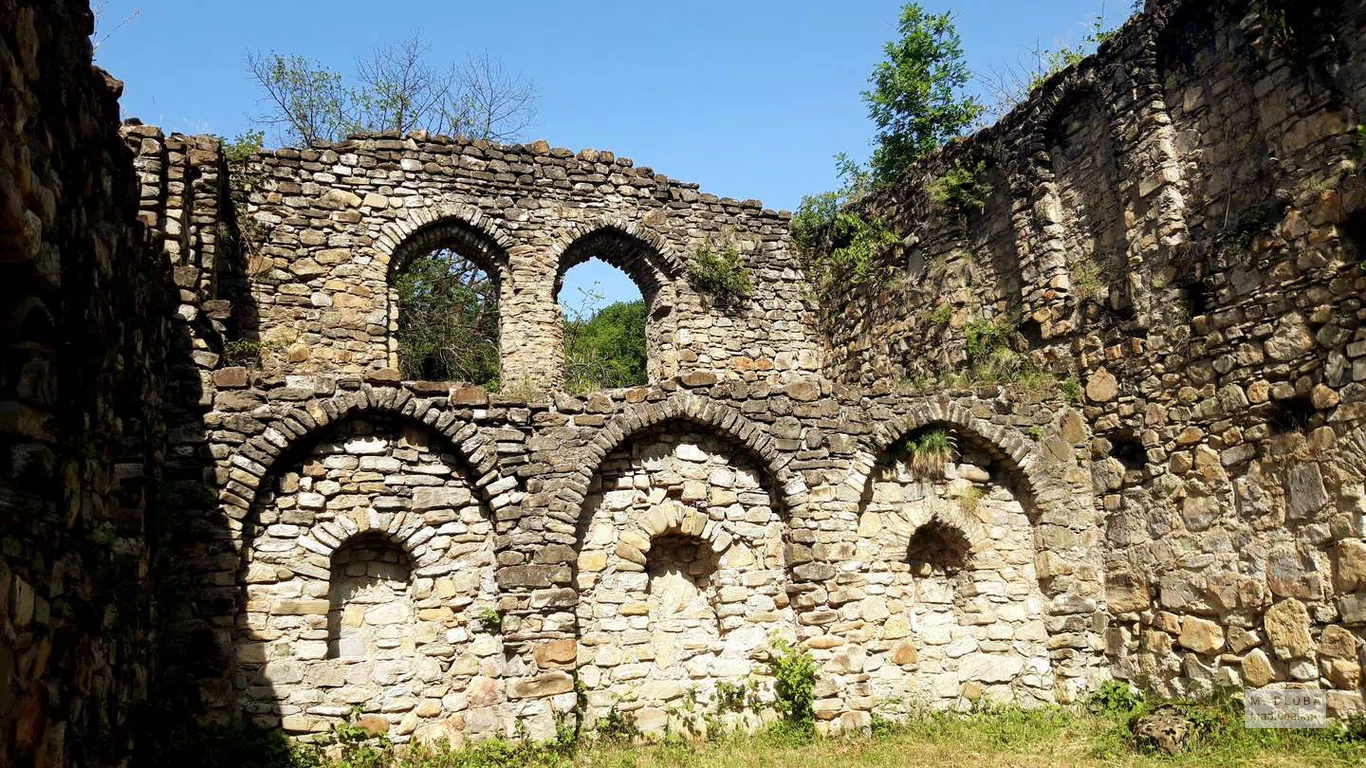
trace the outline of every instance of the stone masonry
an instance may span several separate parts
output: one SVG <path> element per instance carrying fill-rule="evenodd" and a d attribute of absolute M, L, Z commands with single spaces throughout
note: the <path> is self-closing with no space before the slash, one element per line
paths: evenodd
<path fill-rule="evenodd" d="M 230 170 L 217 141 L 114 120 L 116 87 L 89 69 L 88 9 L 1 0 L 0 71 L 15 97 L 3 100 L 0 230 L 7 281 L 0 431 L 8 463 L 0 481 L 0 754 L 18 765 L 122 764 L 134 750 L 198 723 L 243 717 L 305 739 L 350 716 L 396 740 L 553 736 L 556 727 L 626 715 L 648 733 L 697 730 L 699 709 L 747 728 L 768 717 L 735 702 L 771 702 L 770 654 L 789 641 L 816 659 L 816 723 L 824 733 L 858 729 L 912 706 L 1071 702 L 1113 676 L 1180 694 L 1218 683 L 1323 687 L 1336 716 L 1361 710 L 1366 614 L 1366 375 L 1360 110 L 1366 83 L 1362 4 L 1154 0 L 1094 56 L 1055 76 L 999 123 L 948 147 L 857 207 L 901 236 L 866 280 L 819 307 L 810 298 L 786 214 L 707 194 L 607 152 L 387 134 L 263 153 Z M 451 247 L 498 282 L 503 393 L 459 383 L 400 380 L 393 280 L 414 257 Z M 649 385 L 587 394 L 564 393 L 560 283 L 567 268 L 597 256 L 633 277 L 648 304 Z M 1007 330 L 1008 342 L 1055 383 L 975 384 L 938 376 L 967 369 L 966 331 L 985 320 Z M 738 248 L 758 287 L 747 302 L 719 304 L 687 282 L 687 262 L 703 244 Z M 938 207 L 927 192 L 954 166 L 972 171 L 982 209 Z M 951 448 L 929 463 L 906 443 L 942 431 Z"/>

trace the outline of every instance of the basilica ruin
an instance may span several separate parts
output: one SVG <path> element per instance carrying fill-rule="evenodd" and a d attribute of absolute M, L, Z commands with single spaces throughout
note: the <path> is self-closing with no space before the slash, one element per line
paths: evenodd
<path fill-rule="evenodd" d="M 867 729 L 875 711 L 1072 702 L 1112 677 L 1176 694 L 1216 685 L 1322 687 L 1335 717 L 1362 711 L 1366 634 L 1366 98 L 1366 8 L 1361 3 L 1153 0 L 1093 56 L 1051 78 L 1000 122 L 950 146 L 858 205 L 897 233 L 866 280 L 829 301 L 813 298 L 787 213 L 713 195 L 610 152 L 383 134 L 261 153 L 231 171 L 218 141 L 118 120 L 119 83 L 91 66 L 86 4 L 0 0 L 0 166 L 0 347 L 0 512 L 0 750 L 17 765 L 114 765 L 136 749 L 135 734 L 166 708 L 204 723 L 243 717 L 306 739 L 357 713 L 394 739 L 550 738 L 558 724 L 627 713 L 646 734 L 681 729 L 687 703 L 772 695 L 768 661 L 777 642 L 805 648 L 818 663 L 814 715 L 823 733 Z M 483 267 L 497 285 L 502 390 L 400 377 L 394 279 L 414 257 L 449 247 Z M 597 256 L 634 279 L 647 303 L 648 386 L 580 394 L 565 392 L 560 287 L 566 269 Z M 687 280 L 688 261 L 708 242 L 736 248 L 757 286 L 744 302 L 719 303 Z M 1005 345 L 1039 374 L 1025 382 L 972 380 L 971 328 L 1010 328 Z M 953 207 L 930 192 L 950 169 L 973 170 L 981 205 Z M 929 470 L 907 459 L 906 444 L 932 431 L 947 435 L 950 451 Z M 739 707 L 723 719 L 753 727 L 755 708 Z"/>

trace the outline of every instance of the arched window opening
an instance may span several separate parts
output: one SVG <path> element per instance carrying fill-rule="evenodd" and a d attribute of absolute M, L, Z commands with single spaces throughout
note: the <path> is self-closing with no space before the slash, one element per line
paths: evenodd
<path fill-rule="evenodd" d="M 497 282 L 480 267 L 454 250 L 442 248 L 413 260 L 395 282 L 398 305 L 398 327 L 399 367 L 404 378 L 437 381 L 461 381 L 484 385 L 496 382 L 499 375 L 499 330 Z"/>
<path fill-rule="evenodd" d="M 565 386 L 569 391 L 581 392 L 648 384 L 648 358 L 647 343 L 648 307 L 640 288 L 626 272 L 594 256 L 574 266 L 564 273 L 557 298 L 561 308 L 564 338 Z"/>
<path fill-rule="evenodd" d="M 405 378 L 433 381 L 457 381 L 496 387 L 500 377 L 500 271 L 507 263 L 505 252 L 486 235 L 459 221 L 445 221 L 423 228 L 409 237 L 393 256 L 390 266 L 390 305 L 391 365 L 398 368 Z"/>
<path fill-rule="evenodd" d="M 389 539 L 379 535 L 365 534 L 350 540 L 333 553 L 329 579 L 328 657 L 335 659 L 380 658 L 392 657 L 406 644 L 411 644 L 411 629 L 413 610 L 410 592 L 411 564 L 407 555 Z"/>
<path fill-rule="evenodd" d="M 633 234 L 626 229 L 608 225 L 579 236 L 561 253 L 553 292 L 563 320 L 564 383 L 567 390 L 584 392 L 609 388 L 643 385 L 678 366 L 663 360 L 671 326 L 672 282 L 681 273 L 678 265 L 667 258 L 654 243 L 653 236 Z"/>

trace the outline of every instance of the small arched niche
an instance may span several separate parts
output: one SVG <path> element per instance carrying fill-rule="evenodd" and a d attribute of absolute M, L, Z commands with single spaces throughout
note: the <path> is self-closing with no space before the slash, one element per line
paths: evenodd
<path fill-rule="evenodd" d="M 349 660 L 397 658 L 413 646 L 413 610 L 411 590 L 412 565 L 408 554 L 388 537 L 371 532 L 353 537 L 332 553 L 329 584 L 328 641 L 328 658 Z"/>
<path fill-rule="evenodd" d="M 508 263 L 506 253 L 489 235 L 459 219 L 449 218 L 424 226 L 407 238 L 396 250 L 388 266 L 390 366 L 399 369 L 404 378 L 439 381 L 459 381 L 495 387 L 500 378 L 502 351 L 501 291 Z"/>
<path fill-rule="evenodd" d="M 649 623 L 656 646 L 675 641 L 710 645 L 721 633 L 714 579 L 720 560 L 709 543 L 695 536 L 673 532 L 654 537 L 646 557 L 647 595 Z"/>
<path fill-rule="evenodd" d="M 561 317 L 560 338 L 552 340 L 561 358 L 561 383 L 578 390 L 587 390 L 642 385 L 662 377 L 677 367 L 677 362 L 667 359 L 671 326 L 670 309 L 675 303 L 669 295 L 677 271 L 652 240 L 627 231 L 624 227 L 605 225 L 576 237 L 559 255 L 553 295 Z M 636 288 L 640 299 L 624 295 L 600 302 L 597 310 L 608 317 L 602 328 L 587 333 L 593 337 L 609 337 L 600 345 L 586 338 L 582 326 L 593 318 L 583 310 L 584 296 L 565 295 L 566 275 L 579 266 L 587 268 L 610 266 L 624 274 Z M 593 356 L 614 359 L 640 357 L 643 344 L 644 371 L 637 363 L 629 366 L 605 365 Z M 599 348 L 617 347 L 621 351 L 601 355 Z"/>

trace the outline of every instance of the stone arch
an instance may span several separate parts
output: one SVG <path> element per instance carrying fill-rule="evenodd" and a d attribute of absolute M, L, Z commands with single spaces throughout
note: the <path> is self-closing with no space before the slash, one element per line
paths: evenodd
<path fill-rule="evenodd" d="M 416 568 L 429 565 L 435 560 L 435 555 L 427 545 L 435 534 L 435 530 L 425 525 L 417 518 L 410 516 L 393 516 L 386 520 L 373 515 L 359 521 L 350 516 L 342 516 L 336 520 L 319 523 L 298 539 L 299 545 L 307 550 L 330 560 L 336 552 L 361 537 L 372 536 L 386 540 L 407 556 Z"/>
<path fill-rule="evenodd" d="M 860 488 L 865 484 L 878 458 L 898 440 L 914 431 L 939 424 L 955 428 L 980 441 L 981 447 L 1018 476 L 1024 490 L 1034 502 L 1047 496 L 1041 492 L 1055 484 L 1053 480 L 1036 471 L 1036 446 L 1018 432 L 975 417 L 969 410 L 957 405 L 932 401 L 912 407 L 907 413 L 878 423 L 874 429 L 866 449 L 855 458 L 856 483 Z"/>
<path fill-rule="evenodd" d="M 398 336 L 400 315 L 399 297 L 396 285 L 397 278 L 414 260 L 438 250 L 449 248 L 484 272 L 492 282 L 500 311 L 498 316 L 499 358 L 503 358 L 501 341 L 508 329 L 502 308 L 505 304 L 512 277 L 508 253 L 513 241 L 473 206 L 440 205 L 418 210 L 407 219 L 385 225 L 376 241 L 381 255 L 380 262 L 386 270 L 388 367 L 399 368 Z"/>
<path fill-rule="evenodd" d="M 273 467 L 290 449 L 330 426 L 360 415 L 390 416 L 428 427 L 443 437 L 468 470 L 481 501 L 492 508 L 496 499 L 513 489 L 513 484 L 503 481 L 496 457 L 496 449 L 473 423 L 460 420 L 452 413 L 434 406 L 432 401 L 415 397 L 407 390 L 366 386 L 328 399 L 315 400 L 282 415 L 266 426 L 262 433 L 249 439 L 229 460 L 232 477 L 219 496 L 230 517 L 239 520 L 246 518 L 265 479 L 269 477 Z"/>
<path fill-rule="evenodd" d="M 490 502 L 497 471 L 474 428 L 399 389 L 366 387 L 331 399 L 314 401 L 277 419 L 259 438 L 285 443 L 267 456 L 260 452 L 260 493 L 249 494 L 236 566 L 233 644 L 240 651 L 234 675 L 247 682 L 241 703 L 259 711 L 275 706 L 288 733 L 316 733 L 326 730 L 340 713 L 338 699 L 365 707 L 367 715 L 386 719 L 396 740 L 444 732 L 454 711 L 447 695 L 479 689 L 486 712 L 465 726 L 464 734 L 497 730 L 505 667 L 501 629 L 470 632 L 481 610 L 491 610 L 501 597 L 497 582 L 497 525 Z M 245 447 L 232 459 L 235 470 L 246 465 Z M 326 707 L 313 707 L 320 695 Z"/>
<path fill-rule="evenodd" d="M 508 265 L 508 253 L 516 243 L 479 209 L 470 205 L 440 204 L 435 206 L 417 209 L 404 219 L 384 224 L 374 242 L 389 280 L 406 265 L 407 260 L 422 252 L 446 244 L 467 248 L 471 257 L 486 260 L 485 269 L 492 275 L 506 276 Z"/>
<path fill-rule="evenodd" d="M 565 522 L 576 524 L 591 481 L 605 458 L 637 433 L 666 421 L 682 421 L 694 424 L 741 445 L 758 461 L 774 484 L 778 506 L 789 516 L 795 516 L 806 502 L 807 488 L 804 479 L 789 469 L 787 457 L 765 431 L 734 408 L 690 393 L 673 396 L 661 403 L 644 403 L 626 409 L 605 425 L 584 449 L 581 468 L 567 479 L 562 492 L 556 496 L 550 513 Z"/>
<path fill-rule="evenodd" d="M 641 224 L 614 217 L 603 217 L 593 221 L 573 223 L 557 235 L 552 245 L 551 260 L 557 266 L 553 293 L 558 296 L 565 273 L 571 268 L 595 255 L 626 273 L 639 287 L 648 307 L 653 309 L 653 300 L 661 288 L 680 277 L 684 271 L 684 264 L 664 238 Z"/>
<path fill-rule="evenodd" d="M 663 403 L 646 404 L 612 421 L 585 451 L 586 496 L 576 510 L 573 585 L 577 598 L 573 625 L 587 698 L 585 711 L 590 722 L 608 713 L 618 701 L 644 731 L 655 733 L 677 718 L 670 714 L 689 695 L 711 708 L 726 688 L 764 677 L 766 671 L 755 655 L 775 633 L 791 638 L 797 633 L 787 529 L 777 477 L 786 475 L 766 437 L 731 408 L 707 408 L 712 402 L 683 396 Z"/>
<path fill-rule="evenodd" d="M 656 537 L 672 534 L 692 537 L 707 544 L 715 556 L 722 556 L 732 543 L 732 537 L 713 521 L 697 513 L 695 509 L 686 508 L 681 505 L 661 505 L 653 508 L 647 513 L 638 517 L 622 533 L 631 535 L 623 537 L 618 554 L 626 559 L 639 562 L 643 565 Z"/>

